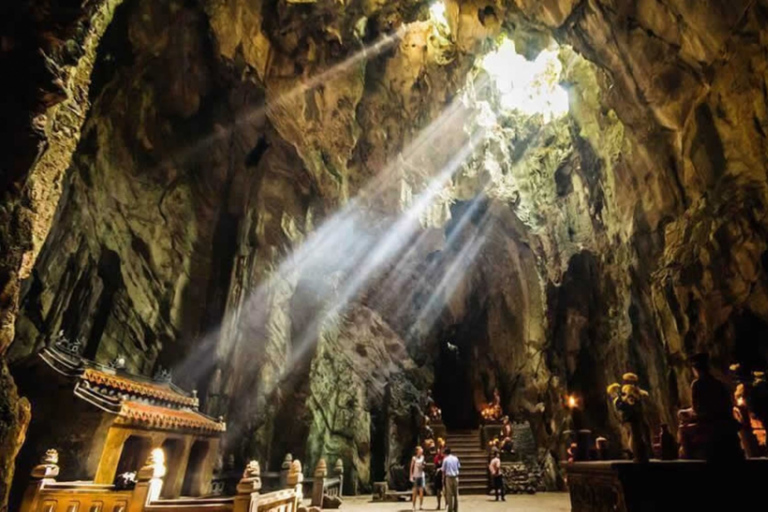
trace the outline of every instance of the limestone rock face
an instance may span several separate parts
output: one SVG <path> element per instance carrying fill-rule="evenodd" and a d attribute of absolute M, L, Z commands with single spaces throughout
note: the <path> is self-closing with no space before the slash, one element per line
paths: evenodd
<path fill-rule="evenodd" d="M 530 424 L 546 465 L 567 417 L 561 398 L 575 392 L 582 402 L 584 423 L 619 447 L 622 434 L 605 398 L 605 386 L 632 369 L 651 393 L 650 422 L 674 422 L 675 410 L 689 402 L 688 354 L 708 350 L 720 371 L 736 360 L 750 369 L 766 364 L 768 326 L 766 97 L 768 4 L 762 0 L 654 1 L 567 0 L 445 1 L 445 23 L 430 14 L 427 2 L 207 0 L 192 2 L 136 0 L 92 2 L 70 11 L 25 5 L 17 10 L 28 23 L 2 36 L 2 55 L 30 65 L 17 79 L 10 127 L 17 149 L 12 162 L 2 159 L 4 191 L 0 200 L 0 367 L 0 502 L 28 419 L 28 407 L 15 391 L 5 365 L 16 371 L 58 332 L 83 340 L 84 355 L 105 363 L 122 353 L 133 371 L 150 374 L 160 366 L 173 368 L 176 383 L 199 390 L 205 410 L 230 422 L 224 449 L 240 463 L 257 457 L 271 471 L 289 450 L 311 468 L 319 458 L 344 461 L 346 491 L 366 491 L 395 465 L 406 462 L 418 435 L 420 399 L 432 387 L 448 422 L 465 427 L 498 387 L 505 410 Z M 504 109 L 479 61 L 505 34 L 530 59 L 556 40 L 571 112 L 550 122 Z"/>

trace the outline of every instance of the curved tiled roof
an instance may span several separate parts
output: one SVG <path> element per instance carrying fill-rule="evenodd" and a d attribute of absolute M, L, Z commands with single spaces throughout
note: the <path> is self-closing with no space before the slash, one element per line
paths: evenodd
<path fill-rule="evenodd" d="M 151 428 L 181 430 L 187 429 L 211 433 L 225 432 L 226 428 L 224 422 L 217 421 L 198 412 L 186 409 L 174 409 L 137 402 L 126 401 L 121 404 L 121 409 L 118 415 L 124 422 L 137 423 Z"/>
<path fill-rule="evenodd" d="M 177 392 L 165 386 L 138 381 L 115 375 L 109 374 L 93 368 L 87 368 L 80 377 L 93 385 L 104 386 L 142 398 L 154 398 L 168 403 L 185 407 L 196 408 L 199 404 L 197 397 L 190 397 Z"/>

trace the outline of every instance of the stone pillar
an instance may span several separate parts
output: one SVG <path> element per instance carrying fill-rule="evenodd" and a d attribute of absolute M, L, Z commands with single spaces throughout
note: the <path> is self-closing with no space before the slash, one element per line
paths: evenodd
<path fill-rule="evenodd" d="M 154 449 L 151 454 L 145 466 L 141 468 L 137 474 L 137 482 L 133 492 L 129 506 L 128 512 L 143 512 L 150 503 L 159 499 L 162 489 L 163 481 L 166 471 L 163 449 Z"/>
<path fill-rule="evenodd" d="M 344 467 L 343 462 L 340 457 L 336 462 L 334 469 L 334 474 L 339 480 L 339 496 L 343 496 L 344 474 Z"/>
<path fill-rule="evenodd" d="M 290 472 L 293 459 L 292 454 L 288 453 L 285 457 L 281 467 L 279 479 L 279 488 L 282 489 L 287 488 L 287 482 L 288 476 Z"/>
<path fill-rule="evenodd" d="M 327 475 L 327 466 L 325 460 L 321 458 L 316 467 L 313 477 L 313 481 L 311 501 L 312 506 L 322 507 L 325 482 Z"/>
<path fill-rule="evenodd" d="M 23 511 L 34 511 L 38 510 L 40 502 L 40 494 L 44 486 L 54 482 L 59 473 L 58 458 L 58 454 L 56 450 L 48 449 L 40 464 L 33 469 L 31 473 L 31 480 L 25 492 L 20 510 Z"/>
<path fill-rule="evenodd" d="M 167 460 L 166 465 L 168 470 L 163 491 L 163 498 L 170 498 L 168 499 L 178 498 L 181 492 L 183 483 L 185 477 L 194 438 L 190 436 L 185 436 L 179 440 L 182 444 L 181 448 L 178 452 L 174 451 L 169 451 L 172 453 L 166 453 Z"/>
<path fill-rule="evenodd" d="M 240 481 L 237 486 L 237 493 L 234 500 L 233 512 L 255 512 L 258 508 L 258 500 L 261 487 L 260 468 L 258 461 L 250 461 L 247 466 Z"/>
<path fill-rule="evenodd" d="M 291 489 L 291 488 L 295 489 L 296 495 L 296 501 L 297 505 L 301 503 L 303 499 L 303 477 L 302 466 L 299 460 L 294 460 L 291 465 L 287 479 L 288 488 Z"/>
<path fill-rule="evenodd" d="M 122 452 L 125 441 L 130 437 L 131 431 L 123 428 L 117 428 L 113 426 L 108 431 L 94 479 L 94 483 L 99 484 L 112 484 L 115 480 L 117 468 Z"/>

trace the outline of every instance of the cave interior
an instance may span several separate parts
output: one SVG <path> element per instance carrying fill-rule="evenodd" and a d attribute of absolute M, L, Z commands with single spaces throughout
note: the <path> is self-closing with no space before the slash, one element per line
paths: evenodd
<path fill-rule="evenodd" d="M 287 452 L 312 469 L 320 459 L 343 462 L 345 493 L 364 494 L 408 462 L 420 438 L 424 396 L 431 391 L 448 431 L 476 431 L 496 389 L 505 415 L 530 431 L 539 463 L 549 471 L 549 490 L 562 489 L 563 425 L 573 414 L 564 403 L 578 399 L 579 426 L 607 439 L 613 455 L 622 457 L 631 443 L 605 389 L 630 371 L 649 393 L 645 415 L 654 433 L 665 423 L 676 432 L 678 410 L 691 406 L 692 354 L 708 352 L 715 376 L 735 388 L 737 376 L 766 370 L 768 360 L 768 2 L 761 0 L 618 2 L 607 0 L 409 0 L 404 2 L 307 0 L 105 0 L 64 2 L 21 0 L 3 8 L 0 57 L 15 74 L 1 109 L 7 113 L 0 213 L 1 357 L 0 434 L 0 502 L 18 506 L 33 467 L 49 448 L 61 446 L 63 478 L 92 479 L 83 432 L 106 432 L 106 422 L 82 404 L 72 409 L 58 398 L 72 389 L 71 381 L 49 374 L 39 355 L 64 340 L 85 361 L 148 381 L 170 377 L 182 400 L 194 397 L 204 418 L 227 421 L 214 457 L 217 470 L 258 460 L 263 471 L 278 471 Z M 120 472 L 146 458 L 146 445 L 117 462 Z M 179 475 L 178 487 L 183 494 L 197 485 Z M 208 456 L 186 447 L 201 468 Z"/>

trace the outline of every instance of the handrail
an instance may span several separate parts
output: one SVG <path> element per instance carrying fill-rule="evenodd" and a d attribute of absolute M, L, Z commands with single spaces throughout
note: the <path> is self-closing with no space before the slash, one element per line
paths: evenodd
<path fill-rule="evenodd" d="M 292 460 L 285 476 L 287 488 L 261 495 L 261 475 L 258 463 L 251 461 L 246 468 L 237 486 L 237 494 L 233 496 L 186 497 L 170 499 L 161 499 L 160 494 L 166 470 L 162 449 L 155 449 L 146 464 L 137 472 L 137 481 L 133 489 L 116 489 L 115 485 L 99 484 L 88 481 L 59 482 L 55 480 L 59 473 L 58 454 L 55 450 L 48 450 L 42 463 L 33 469 L 31 482 L 24 496 L 20 512 L 67 512 L 74 509 L 133 512 L 296 512 L 302 499 L 303 474 L 299 460 Z"/>

